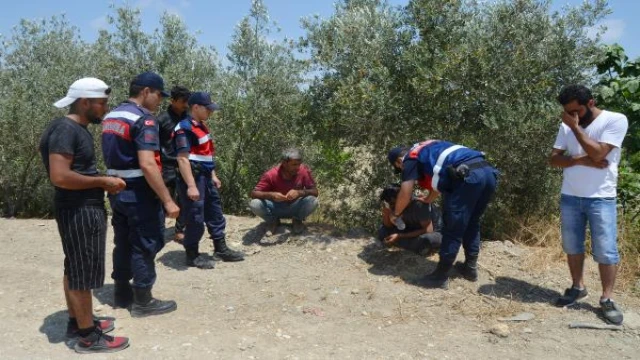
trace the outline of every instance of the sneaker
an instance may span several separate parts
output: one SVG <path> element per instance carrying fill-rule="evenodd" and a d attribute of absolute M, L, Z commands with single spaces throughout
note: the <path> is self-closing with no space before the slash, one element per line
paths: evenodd
<path fill-rule="evenodd" d="M 113 319 L 114 318 L 98 317 L 94 316 L 94 325 L 98 328 L 104 333 L 107 333 L 113 331 L 115 327 L 115 323 Z M 79 330 L 77 322 L 70 322 L 70 320 L 67 324 L 66 337 L 70 339 L 79 337 Z"/>
<path fill-rule="evenodd" d="M 96 330 L 88 336 L 79 338 L 73 349 L 78 353 L 107 353 L 121 351 L 129 346 L 129 339 L 125 337 L 114 337 L 105 334 L 96 327 Z"/>
<path fill-rule="evenodd" d="M 558 298 L 555 304 L 558 307 L 566 307 L 574 305 L 577 301 L 582 299 L 586 299 L 588 295 L 586 288 L 581 290 L 574 287 L 566 289 L 564 295 Z"/>
<path fill-rule="evenodd" d="M 623 314 L 620 308 L 610 299 L 600 300 L 600 304 L 603 314 L 604 319 L 608 322 L 615 325 L 621 325 L 623 321 Z"/>

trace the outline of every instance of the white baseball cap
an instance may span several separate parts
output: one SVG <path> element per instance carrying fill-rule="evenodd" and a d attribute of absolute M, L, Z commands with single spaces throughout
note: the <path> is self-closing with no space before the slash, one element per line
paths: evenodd
<path fill-rule="evenodd" d="M 110 87 L 106 83 L 99 79 L 90 77 L 83 78 L 76 81 L 71 85 L 67 93 L 67 96 L 54 103 L 54 106 L 58 108 L 63 108 L 71 104 L 76 100 L 82 98 L 108 98 L 111 91 Z"/>

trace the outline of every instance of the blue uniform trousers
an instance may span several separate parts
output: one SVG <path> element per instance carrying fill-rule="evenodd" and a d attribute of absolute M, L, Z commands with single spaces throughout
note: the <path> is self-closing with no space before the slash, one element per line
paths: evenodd
<path fill-rule="evenodd" d="M 113 213 L 112 222 L 114 233 L 113 269 L 112 278 L 116 281 L 126 282 L 133 279 L 132 286 L 141 288 L 152 287 L 156 280 L 155 261 L 156 254 L 164 247 L 164 225 L 165 217 L 161 202 L 145 182 L 144 185 L 129 187 L 118 194 L 108 196 Z"/>
<path fill-rule="evenodd" d="M 220 193 L 212 181 L 211 172 L 204 171 L 194 175 L 194 179 L 200 195 L 199 200 L 193 201 L 187 197 L 187 184 L 180 178 L 178 182 L 178 189 L 180 198 L 182 219 L 185 225 L 185 236 L 183 242 L 185 249 L 198 249 L 199 242 L 204 232 L 205 225 L 210 235 L 213 240 L 222 239 L 225 237 L 226 221 L 223 214 Z"/>
<path fill-rule="evenodd" d="M 454 262 L 461 245 L 464 249 L 466 257 L 478 256 L 480 248 L 480 219 L 496 190 L 498 171 L 490 166 L 470 170 L 466 178 L 452 180 L 451 191 L 443 192 L 443 213 L 444 227 L 442 233 L 442 243 L 440 249 L 440 261 L 446 264 L 450 264 Z"/>

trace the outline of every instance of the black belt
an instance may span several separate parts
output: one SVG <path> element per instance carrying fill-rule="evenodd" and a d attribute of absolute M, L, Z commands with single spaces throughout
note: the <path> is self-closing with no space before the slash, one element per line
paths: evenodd
<path fill-rule="evenodd" d="M 481 168 L 487 167 L 491 167 L 491 164 L 484 160 L 485 159 L 479 160 L 473 159 L 466 162 L 464 162 L 456 166 L 448 166 L 446 169 L 449 175 L 453 179 L 465 179 L 469 175 L 470 171 Z"/>
<path fill-rule="evenodd" d="M 469 171 L 485 167 L 489 167 L 492 165 L 491 164 L 484 160 L 478 161 L 474 161 L 472 160 L 468 162 L 464 162 L 456 167 L 457 168 L 461 166 L 465 166 L 467 167 Z"/>

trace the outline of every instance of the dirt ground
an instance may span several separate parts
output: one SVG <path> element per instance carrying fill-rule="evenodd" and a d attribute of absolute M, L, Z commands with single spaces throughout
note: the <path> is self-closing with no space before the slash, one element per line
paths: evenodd
<path fill-rule="evenodd" d="M 587 275 L 591 297 L 575 309 L 559 309 L 549 305 L 569 283 L 566 265 L 555 259 L 541 262 L 544 250 L 522 247 L 506 242 L 483 243 L 480 282 L 471 283 L 459 278 L 452 280 L 449 290 L 429 290 L 410 284 L 413 280 L 434 268 L 437 257 L 425 258 L 402 251 L 390 251 L 379 246 L 374 239 L 360 232 L 340 234 L 329 227 L 311 224 L 305 234 L 294 237 L 284 225 L 282 234 L 268 239 L 262 238 L 263 227 L 257 219 L 228 216 L 228 241 L 230 245 L 247 253 L 246 261 L 237 263 L 218 263 L 213 271 L 185 267 L 183 249 L 170 241 L 157 258 L 158 280 L 153 293 L 160 298 L 177 300 L 178 311 L 161 316 L 133 320 L 126 309 L 112 309 L 111 258 L 107 255 L 107 277 L 105 287 L 93 293 L 95 314 L 117 317 L 115 334 L 131 337 L 131 347 L 116 354 L 85 355 L 97 359 L 467 359 L 590 359 L 597 358 L 638 359 L 640 347 L 640 299 L 634 294 L 617 294 L 616 299 L 625 311 L 625 326 L 623 331 L 570 329 L 569 324 L 575 321 L 603 324 L 596 311 L 600 288 L 596 268 L 590 260 Z M 69 349 L 64 336 L 67 317 L 62 290 L 62 251 L 54 220 L 0 220 L 0 316 L 3 326 L 0 332 L 0 359 L 67 359 L 79 356 Z M 512 316 L 524 312 L 532 313 L 536 318 L 523 322 L 499 322 L 499 318 Z M 203 250 L 212 251 L 210 241 L 203 240 Z M 113 244 L 111 231 L 108 236 L 108 255 Z"/>

